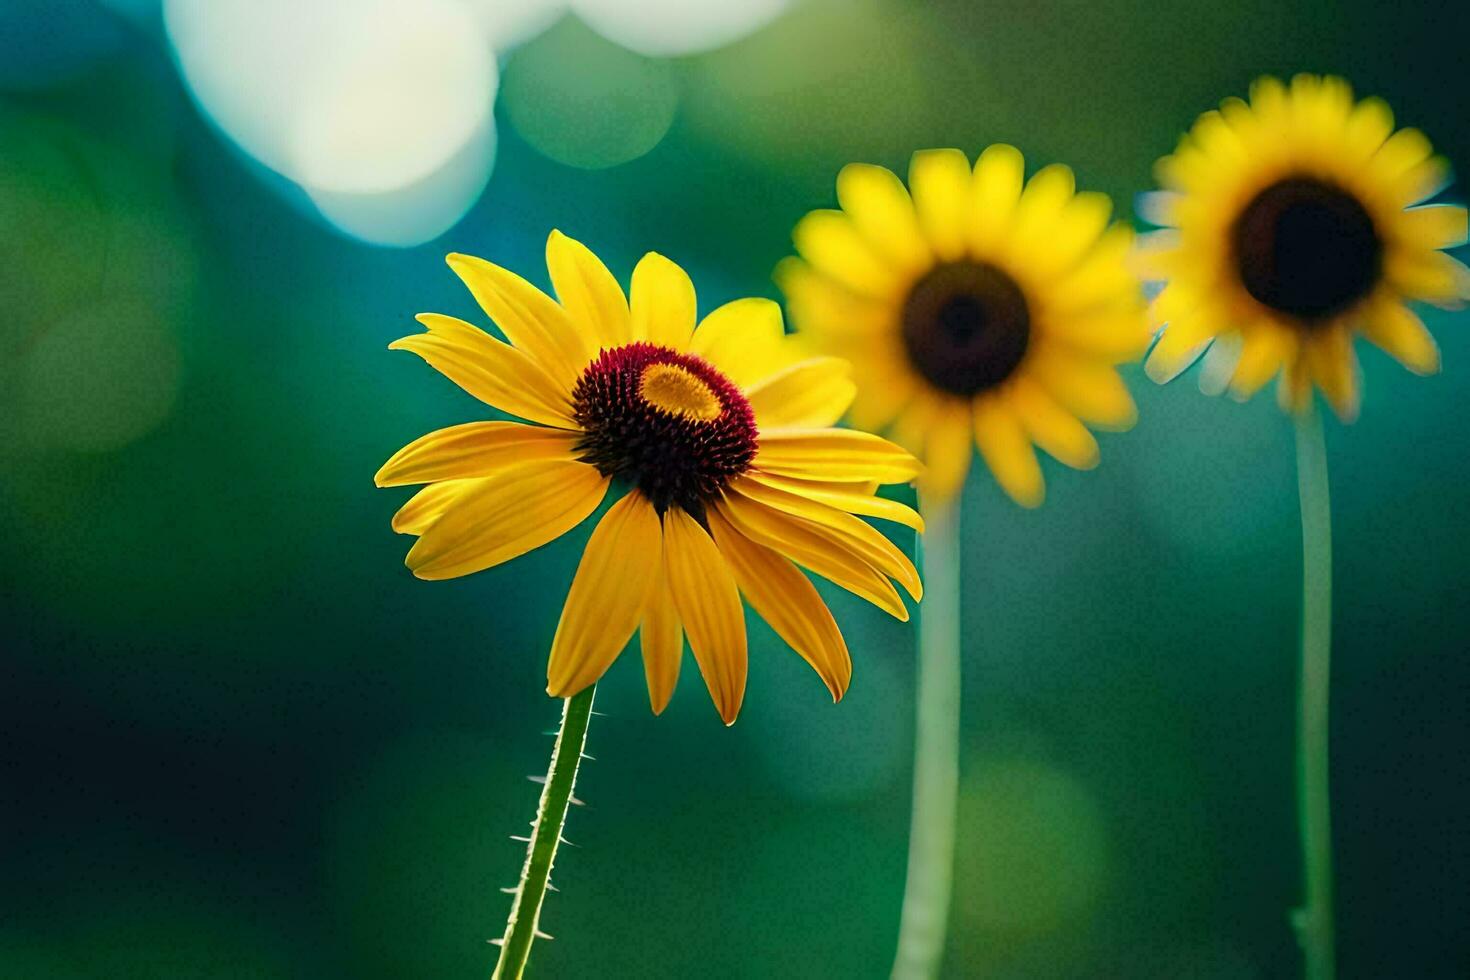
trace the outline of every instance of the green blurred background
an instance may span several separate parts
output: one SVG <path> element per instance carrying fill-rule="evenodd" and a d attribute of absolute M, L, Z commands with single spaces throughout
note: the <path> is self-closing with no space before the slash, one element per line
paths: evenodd
<path fill-rule="evenodd" d="M 531 817 L 559 706 L 543 694 L 546 651 L 586 528 L 509 565 L 448 584 L 414 581 L 387 521 L 407 493 L 373 489 L 376 466 L 411 437 L 484 411 L 414 358 L 384 350 L 425 309 L 482 319 L 441 260 L 448 250 L 481 254 L 546 284 L 540 251 L 552 226 L 588 242 L 624 280 L 640 253 L 656 248 L 690 269 L 705 308 L 741 295 L 777 296 L 768 277 L 801 213 L 832 204 L 835 172 L 851 159 L 904 168 L 914 148 L 1015 142 L 1034 167 L 1060 159 L 1128 214 L 1152 167 L 1194 117 L 1262 73 L 1341 72 L 1470 169 L 1470 91 L 1464 80 L 1465 5 L 1424 3 L 800 2 L 750 35 L 702 54 L 652 59 L 613 45 L 569 15 L 501 59 L 494 175 L 464 220 L 417 248 L 380 248 L 328 227 L 295 187 L 236 150 L 190 99 L 153 3 L 10 0 L 0 10 L 0 825 L 0 977 L 487 977 L 524 847 L 510 840 Z M 965 672 L 961 824 L 947 976 L 1264 979 L 1300 971 L 1286 912 L 1298 898 L 1291 749 L 1300 557 L 1290 425 L 1266 394 L 1243 406 L 1199 395 L 1192 375 L 1159 389 L 1128 369 L 1141 414 L 1134 432 L 1103 437 L 1103 466 L 1081 474 L 1047 463 L 1047 504 L 1023 513 L 977 471 L 964 498 Z M 637 656 L 620 658 L 603 683 L 568 838 L 531 965 L 535 977 L 884 977 L 896 933 L 906 856 L 915 632 L 846 594 L 825 589 L 854 650 L 852 692 L 835 708 L 814 675 L 753 617 L 749 692 L 738 724 L 723 729 L 688 659 L 671 709 L 651 717 Z M 1470 316 L 1429 313 L 1446 369 L 1425 381 L 1365 348 L 1362 421 L 1328 428 L 1336 543 L 1332 748 L 1343 977 L 1463 977 L 1470 973 L 1469 764 Z"/>

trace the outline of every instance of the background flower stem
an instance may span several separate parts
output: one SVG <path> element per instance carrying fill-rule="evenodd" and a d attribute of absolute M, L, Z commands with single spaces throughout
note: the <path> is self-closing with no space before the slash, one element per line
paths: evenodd
<path fill-rule="evenodd" d="M 564 701 L 563 714 L 528 846 L 527 855 L 509 915 L 493 980 L 519 980 L 522 976 L 533 940 L 540 937 L 539 918 L 551 871 L 563 829 L 585 743 L 595 689 L 595 685 Z"/>
<path fill-rule="evenodd" d="M 1333 864 L 1329 786 L 1329 693 L 1331 626 L 1331 527 L 1328 472 L 1322 421 L 1315 407 L 1297 417 L 1296 428 L 1297 463 L 1303 539 L 1303 598 L 1301 628 L 1301 668 L 1297 738 L 1298 814 L 1304 885 L 1304 905 L 1293 915 L 1308 980 L 1330 980 L 1335 974 L 1333 906 Z"/>
<path fill-rule="evenodd" d="M 937 976 L 944 949 L 952 882 L 958 779 L 960 692 L 959 575 L 959 513 L 956 501 L 921 504 L 927 530 L 918 545 L 926 598 L 918 611 L 919 629 L 914 786 L 908 869 L 893 976 L 897 980 L 924 980 Z"/>

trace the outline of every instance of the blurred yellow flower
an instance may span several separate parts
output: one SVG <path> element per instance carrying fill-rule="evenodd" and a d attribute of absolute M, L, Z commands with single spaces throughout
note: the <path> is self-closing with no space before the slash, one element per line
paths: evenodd
<path fill-rule="evenodd" d="M 697 325 L 694 287 L 682 268 L 654 252 L 641 259 L 632 276 L 631 303 L 603 263 L 583 245 L 554 231 L 547 244 L 547 265 L 560 303 L 506 269 L 474 257 L 451 254 L 447 260 L 510 343 L 503 342 L 467 322 L 433 313 L 417 317 L 428 331 L 389 345 L 416 353 L 475 398 L 530 423 L 480 420 L 432 432 L 401 449 L 378 471 L 377 485 L 427 484 L 392 519 L 395 530 L 419 536 L 406 561 L 420 579 L 447 579 L 489 568 L 554 540 L 594 513 L 614 480 L 630 489 L 601 519 L 588 542 L 565 603 L 548 663 L 548 693 L 567 698 L 595 683 L 638 630 L 653 711 L 662 712 L 676 684 L 685 634 L 721 719 L 732 724 L 742 704 L 748 666 L 741 595 L 818 673 L 836 701 L 852 676 L 849 653 L 832 615 L 798 563 L 905 620 L 908 613 L 890 578 L 918 599 L 922 590 L 915 567 L 885 536 L 854 515 L 880 517 L 923 529 L 913 509 L 873 495 L 877 484 L 911 481 L 921 468 L 908 452 L 868 434 L 831 428 L 854 397 L 846 363 L 832 357 L 807 357 L 784 332 L 779 308 L 769 300 L 741 299 L 712 311 Z"/>
<path fill-rule="evenodd" d="M 1076 191 L 1069 167 L 1046 166 L 1023 185 L 1023 158 L 1014 147 L 995 144 L 984 151 L 973 167 L 958 149 L 922 150 L 912 158 L 908 188 L 884 167 L 852 163 L 838 174 L 837 194 L 842 210 L 815 210 L 798 222 L 793 237 L 800 257 L 786 258 L 776 271 L 795 325 L 825 349 L 851 359 L 859 391 L 851 420 L 862 429 L 891 429 L 894 439 L 922 457 L 928 469 L 920 489 L 943 500 L 962 488 L 975 443 L 999 485 L 1024 507 L 1039 506 L 1045 491 L 1033 444 L 1071 467 L 1090 468 L 1098 462 L 1098 444 L 1087 427 L 1126 428 L 1135 421 L 1136 408 L 1114 366 L 1142 355 L 1148 341 L 1139 286 L 1126 261 L 1133 240 L 1127 227 L 1108 224 L 1112 206 L 1104 194 Z"/>
<path fill-rule="evenodd" d="M 1375 97 L 1355 103 L 1349 84 L 1338 78 L 1297 75 L 1288 86 L 1271 77 L 1253 84 L 1249 103 L 1233 97 L 1200 117 L 1175 151 L 1156 165 L 1162 189 L 1140 200 L 1144 218 L 1167 228 L 1143 239 L 1140 256 L 1146 275 L 1168 283 L 1152 305 L 1151 320 L 1166 328 L 1146 364 L 1151 378 L 1166 383 L 1209 349 L 1203 384 L 1247 399 L 1279 373 L 1279 402 L 1290 411 L 1308 407 L 1314 382 L 1344 421 L 1356 417 L 1360 395 L 1354 335 L 1360 333 L 1418 374 L 1437 372 L 1440 358 L 1433 338 L 1405 302 L 1416 299 L 1451 308 L 1470 298 L 1470 269 L 1438 250 L 1466 241 L 1466 210 L 1442 205 L 1411 207 L 1438 192 L 1448 181 L 1448 167 L 1417 129 L 1394 130 L 1389 106 Z"/>

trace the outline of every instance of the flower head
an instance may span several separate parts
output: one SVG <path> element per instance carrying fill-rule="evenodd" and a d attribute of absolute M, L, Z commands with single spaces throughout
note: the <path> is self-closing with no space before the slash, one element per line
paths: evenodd
<path fill-rule="evenodd" d="M 1466 241 L 1466 210 L 1443 205 L 1412 207 L 1444 187 L 1449 170 L 1417 129 L 1394 130 L 1391 110 L 1378 98 L 1355 102 L 1349 85 L 1340 78 L 1299 75 L 1288 86 L 1271 77 L 1253 84 L 1249 103 L 1233 97 L 1199 118 L 1173 154 L 1160 160 L 1156 171 L 1164 189 L 1141 200 L 1145 218 L 1167 228 L 1148 237 L 1139 255 L 1149 276 L 1168 283 L 1152 306 L 1151 319 L 1165 328 L 1146 365 L 1151 378 L 1165 383 L 1209 350 L 1203 382 L 1245 400 L 1278 374 L 1282 408 L 1299 412 L 1309 406 L 1314 383 L 1344 421 L 1357 416 L 1360 394 L 1354 336 L 1360 333 L 1418 374 L 1437 372 L 1440 357 L 1433 339 L 1405 302 L 1418 299 L 1449 308 L 1470 298 L 1470 269 L 1438 250 Z"/>
<path fill-rule="evenodd" d="M 677 680 L 685 635 L 722 719 L 732 724 L 743 700 L 747 665 L 742 596 L 816 670 L 837 700 L 851 680 L 850 654 L 832 615 L 799 564 L 906 620 L 894 580 L 918 600 L 920 581 L 908 557 L 856 514 L 885 518 L 923 529 L 913 509 L 873 494 L 878 484 L 910 481 L 921 470 L 903 449 L 865 433 L 831 428 L 854 397 L 846 363 L 834 358 L 808 356 L 784 331 L 778 306 L 761 299 L 736 300 L 709 313 L 696 327 L 695 288 L 683 270 L 659 254 L 645 255 L 632 275 L 631 301 L 601 262 L 581 244 L 554 231 L 547 245 L 547 264 L 560 303 L 506 269 L 467 255 L 447 259 L 509 343 L 463 321 L 432 313 L 417 318 L 429 330 L 389 345 L 415 352 L 474 397 L 525 422 L 486 420 L 439 429 L 403 447 L 377 473 L 378 485 L 426 484 L 393 518 L 394 529 L 418 536 L 406 563 L 422 579 L 454 578 L 499 564 L 563 535 L 596 511 L 613 483 L 627 489 L 593 530 L 564 605 L 548 663 L 548 693 L 566 698 L 596 682 L 638 630 L 653 710 L 664 710 Z"/>
<path fill-rule="evenodd" d="M 1044 168 L 1024 183 L 1022 155 L 1009 145 L 985 149 L 973 167 L 959 150 L 930 150 L 914 154 L 908 187 L 883 167 L 852 163 L 839 174 L 836 191 L 842 210 L 816 210 L 799 221 L 793 236 L 800 256 L 787 259 L 776 270 L 796 326 L 823 347 L 852 360 L 859 390 L 852 421 L 867 430 L 891 427 L 894 439 L 923 457 L 928 469 L 920 489 L 939 497 L 953 496 L 964 482 L 975 444 L 1000 486 L 1021 505 L 1036 506 L 1043 500 L 1043 482 L 1033 445 L 1072 467 L 1089 468 L 1098 462 L 1098 445 L 1087 427 L 1127 428 L 1135 418 L 1134 404 L 1113 366 L 1141 355 L 1148 341 L 1139 287 L 1126 262 L 1132 234 L 1119 224 L 1109 228 L 1110 201 L 1100 193 L 1076 192 L 1072 171 L 1058 164 Z"/>

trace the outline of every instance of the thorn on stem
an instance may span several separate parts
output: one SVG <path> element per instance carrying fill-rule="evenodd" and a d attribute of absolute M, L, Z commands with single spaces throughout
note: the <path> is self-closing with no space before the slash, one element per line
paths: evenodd
<path fill-rule="evenodd" d="M 530 844 L 531 838 L 527 836 L 511 835 L 510 839 L 514 841 Z"/>
<path fill-rule="evenodd" d="M 519 891 L 519 886 L 514 886 L 510 887 L 503 887 L 498 890 L 504 894 L 517 894 Z"/>
<path fill-rule="evenodd" d="M 569 796 L 568 800 L 571 805 L 580 806 L 584 806 L 585 802 L 574 796 Z"/>
<path fill-rule="evenodd" d="M 568 840 L 564 837 L 559 837 L 559 842 L 564 845 L 569 847 L 578 848 L 578 845 Z"/>
<path fill-rule="evenodd" d="M 595 757 L 585 753 L 582 753 L 580 757 L 582 760 L 589 761 L 597 761 Z"/>
<path fill-rule="evenodd" d="M 547 782 L 547 777 L 543 775 L 529 775 L 527 780 L 544 786 Z"/>
<path fill-rule="evenodd" d="M 534 932 L 535 937 L 539 939 L 550 941 L 555 938 L 539 929 Z"/>

